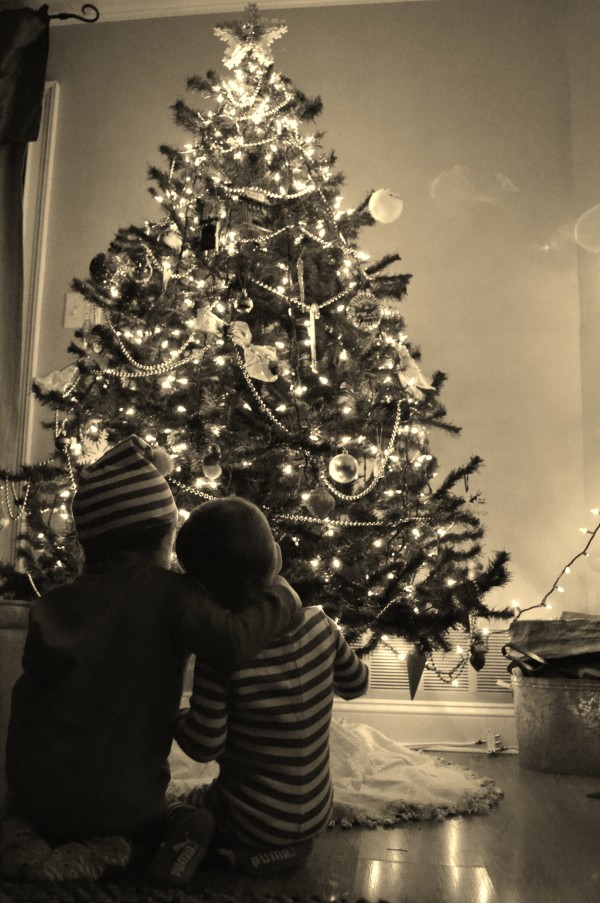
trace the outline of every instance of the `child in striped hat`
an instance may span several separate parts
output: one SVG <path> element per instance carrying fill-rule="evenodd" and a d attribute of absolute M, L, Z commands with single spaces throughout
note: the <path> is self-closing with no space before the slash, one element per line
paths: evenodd
<path fill-rule="evenodd" d="M 350 648 L 335 623 L 318 606 L 302 608 L 285 628 L 248 664 L 225 676 L 204 659 L 196 662 L 190 708 L 181 711 L 174 738 L 185 753 L 197 761 L 219 760 L 219 776 L 198 801 L 207 807 L 216 819 L 215 847 L 228 849 L 230 861 L 253 874 L 296 866 L 309 854 L 313 839 L 327 827 L 332 814 L 332 788 L 329 767 L 329 733 L 334 693 L 348 700 L 361 695 L 367 690 L 368 669 Z M 195 509 L 178 534 L 175 551 L 188 574 L 200 576 L 216 599 L 236 611 L 243 610 L 250 585 L 257 591 L 268 585 L 281 566 L 281 554 L 264 515 L 257 507 L 239 498 L 232 497 L 206 502 Z"/>
<path fill-rule="evenodd" d="M 73 504 L 74 521 L 85 556 L 84 572 L 72 582 L 50 590 L 32 604 L 22 674 L 14 687 L 5 765 L 15 813 L 25 816 L 51 843 L 64 843 L 104 835 L 123 835 L 150 852 L 163 840 L 166 821 L 165 793 L 170 775 L 167 761 L 181 697 L 184 671 L 190 653 L 224 674 L 248 664 L 265 644 L 284 629 L 301 603 L 291 588 L 280 577 L 253 594 L 249 605 L 236 612 L 213 602 L 204 588 L 191 577 L 169 570 L 177 515 L 175 501 L 165 477 L 168 454 L 159 454 L 135 435 L 112 447 L 97 461 L 83 469 Z M 177 884 L 189 878 L 210 837 L 213 819 L 205 815 L 177 819 L 176 836 L 169 839 L 180 850 L 187 840 L 186 864 L 177 871 Z"/>

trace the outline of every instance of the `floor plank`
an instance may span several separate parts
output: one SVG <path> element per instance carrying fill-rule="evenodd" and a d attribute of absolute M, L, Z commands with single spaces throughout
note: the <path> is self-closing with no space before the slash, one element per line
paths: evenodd
<path fill-rule="evenodd" d="M 360 860 L 355 876 L 352 899 L 365 898 L 369 900 L 385 900 L 391 903 L 458 903 L 496 903 L 496 899 L 491 881 L 485 868 L 477 867 L 463 867 L 415 862 L 398 863 L 386 861 Z"/>
<path fill-rule="evenodd" d="M 537 773 L 520 767 L 518 756 L 507 755 L 492 757 L 454 752 L 443 757 L 494 779 L 506 795 L 489 815 L 458 817 L 439 822 L 415 822 L 391 829 L 332 829 L 319 838 L 307 864 L 289 876 L 274 876 L 252 885 L 250 879 L 209 869 L 204 876 L 204 887 L 241 892 L 251 885 L 255 891 L 274 894 L 318 895 L 325 900 L 367 900 L 373 903 L 383 900 L 393 903 L 600 903 L 600 800 L 586 797 L 589 792 L 600 790 L 600 778 Z"/>

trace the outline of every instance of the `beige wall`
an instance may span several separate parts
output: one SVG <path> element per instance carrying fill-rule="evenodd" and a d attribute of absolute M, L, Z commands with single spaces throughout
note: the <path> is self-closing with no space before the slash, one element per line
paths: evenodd
<path fill-rule="evenodd" d="M 486 549 L 508 548 L 515 580 L 495 597 L 498 604 L 538 602 L 564 564 L 583 544 L 578 528 L 593 522 L 588 508 L 600 502 L 600 480 L 590 482 L 590 450 L 584 459 L 584 440 L 594 425 L 583 421 L 579 275 L 572 223 L 583 210 L 599 201 L 595 162 L 597 90 L 591 99 L 588 66 L 598 71 L 592 38 L 600 36 L 593 0 L 449 0 L 433 2 L 284 10 L 290 32 L 274 47 L 278 67 L 309 94 L 321 93 L 325 106 L 321 124 L 347 178 L 345 202 L 352 207 L 372 188 L 388 186 L 404 197 L 404 215 L 393 225 L 375 227 L 365 239 L 366 251 L 398 250 L 414 280 L 405 309 L 409 336 L 422 347 L 424 371 L 443 370 L 450 376 L 443 395 L 451 419 L 464 428 L 459 440 L 431 437 L 443 472 L 477 452 L 487 464 L 472 486 L 485 496 Z M 211 34 L 217 15 L 53 28 L 48 77 L 60 81 L 61 95 L 39 374 L 65 363 L 69 332 L 62 329 L 62 303 L 72 275 L 85 275 L 89 260 L 109 242 L 118 227 L 156 216 L 155 206 L 146 193 L 145 165 L 161 161 L 156 147 L 162 142 L 184 143 L 188 137 L 172 125 L 168 106 L 183 92 L 186 76 L 220 66 L 223 45 Z M 588 605 L 585 568 L 578 566 L 557 606 L 583 610 Z M 600 424 L 594 409 L 593 376 L 586 375 L 588 416 Z M 36 437 L 36 451 L 45 455 L 50 439 Z M 571 117 L 578 132 L 574 167 Z M 596 337 L 583 329 L 589 347 Z M 594 306 L 597 284 L 588 289 Z M 584 461 L 588 461 L 588 486 L 584 480 Z"/>
<path fill-rule="evenodd" d="M 583 227 L 578 252 L 579 285 L 581 309 L 581 343 L 584 453 L 584 490 L 587 507 L 597 506 L 600 493 L 600 360 L 598 353 L 600 338 L 600 190 L 598 103 L 600 95 L 600 9 L 596 0 L 572 0 L 569 8 L 568 39 L 574 182 L 574 209 L 576 224 Z M 588 574 L 590 609 L 600 613 L 600 554 L 590 554 Z"/>

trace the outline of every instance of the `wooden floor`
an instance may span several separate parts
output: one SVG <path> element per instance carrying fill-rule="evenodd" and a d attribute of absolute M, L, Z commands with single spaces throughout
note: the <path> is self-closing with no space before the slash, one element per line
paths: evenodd
<path fill-rule="evenodd" d="M 302 900 L 316 894 L 321 899 L 396 903 L 600 903 L 600 799 L 587 798 L 587 793 L 600 791 L 600 778 L 537 773 L 520 767 L 518 755 L 493 756 L 461 753 L 444 753 L 442 757 L 493 778 L 506 796 L 488 816 L 459 817 L 440 823 L 413 823 L 398 829 L 332 829 L 319 839 L 307 864 L 287 878 L 273 876 L 253 889 L 262 893 L 298 895 Z M 248 890 L 252 879 L 228 876 L 208 871 L 205 884 L 206 888 L 236 891 Z"/>

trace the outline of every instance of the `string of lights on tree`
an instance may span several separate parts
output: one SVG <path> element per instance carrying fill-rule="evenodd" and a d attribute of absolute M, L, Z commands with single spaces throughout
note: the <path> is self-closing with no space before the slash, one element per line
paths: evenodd
<path fill-rule="evenodd" d="M 107 250 L 92 257 L 87 278 L 72 282 L 87 302 L 88 316 L 69 347 L 74 362 L 33 382 L 36 398 L 52 410 L 56 454 L 12 473 L 4 471 L 7 518 L 20 520 L 18 565 L 0 568 L 5 594 L 38 593 L 73 574 L 80 564 L 68 506 L 81 468 L 131 432 L 167 449 L 175 465 L 169 478 L 182 516 L 203 499 L 237 493 L 259 504 L 267 513 L 283 552 L 286 574 L 307 604 L 320 604 L 366 655 L 397 635 L 411 646 L 407 668 L 432 668 L 442 681 L 456 679 L 457 666 L 445 672 L 434 663 L 433 652 L 450 649 L 448 632 L 458 626 L 469 633 L 471 665 L 481 667 L 486 652 L 477 619 L 506 619 L 512 610 L 489 608 L 483 597 L 508 580 L 506 551 L 483 560 L 480 496 L 468 487 L 483 462 L 476 456 L 442 477 L 429 443 L 432 429 L 457 434 L 440 399 L 444 373 L 423 374 L 419 349 L 409 341 L 401 310 L 411 276 L 398 272 L 396 252 L 373 261 L 357 244 L 361 229 L 397 222 L 404 203 L 387 187 L 371 191 L 357 207 L 345 209 L 335 154 L 322 149 L 323 134 L 311 126 L 323 107 L 319 98 L 309 98 L 275 68 L 271 45 L 287 32 L 284 23 L 263 19 L 251 4 L 245 20 L 221 23 L 214 32 L 226 45 L 224 78 L 213 72 L 187 80 L 198 106 L 179 99 L 173 107 L 176 122 L 192 136 L 182 148 L 160 147 L 168 166 L 148 171 L 159 219 L 119 230 Z"/>

